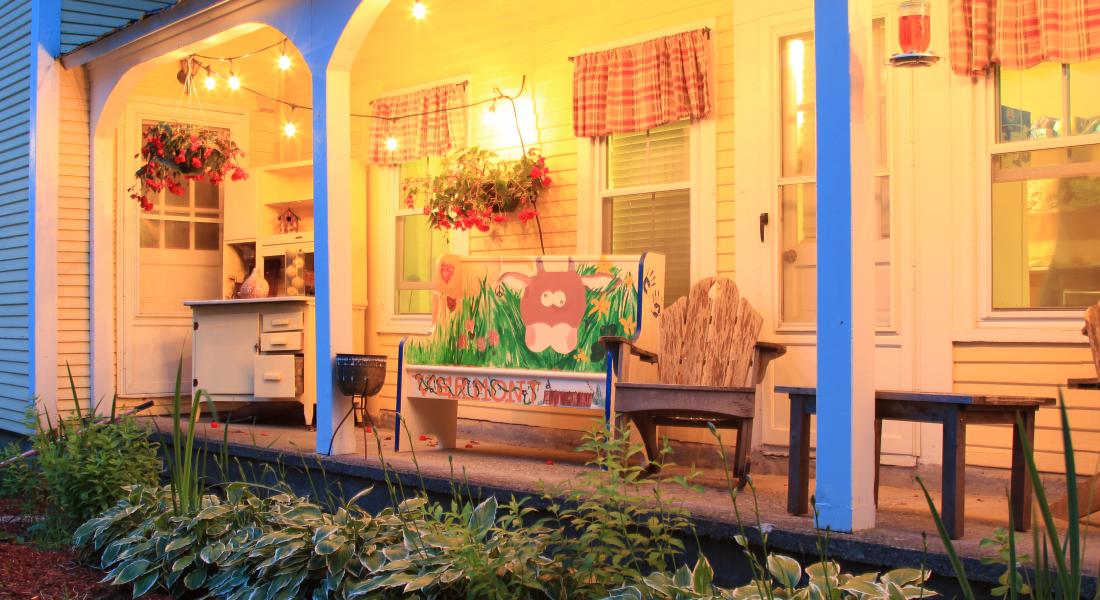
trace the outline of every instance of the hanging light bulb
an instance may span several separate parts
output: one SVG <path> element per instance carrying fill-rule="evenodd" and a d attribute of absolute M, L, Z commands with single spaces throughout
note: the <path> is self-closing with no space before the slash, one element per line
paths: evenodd
<path fill-rule="evenodd" d="M 421 20 L 426 17 L 427 8 L 421 0 L 415 0 L 412 10 L 412 14 L 416 20 Z"/>
<path fill-rule="evenodd" d="M 241 81 L 235 72 L 233 68 L 233 63 L 231 59 L 229 62 L 229 68 L 230 74 L 227 80 L 228 87 L 233 91 L 239 90 L 241 86 Z"/>
<path fill-rule="evenodd" d="M 288 138 L 292 138 L 296 136 L 297 131 L 297 127 L 294 121 L 290 120 L 283 124 L 283 132 L 284 136 Z"/>
<path fill-rule="evenodd" d="M 393 152 L 397 149 L 398 145 L 397 139 L 391 136 L 385 140 L 385 144 L 386 148 L 389 152 Z"/>
<path fill-rule="evenodd" d="M 207 90 L 210 91 L 214 91 L 217 85 L 217 80 L 212 74 L 208 72 L 204 80 L 204 85 Z"/>
<path fill-rule="evenodd" d="M 282 71 L 287 71 L 291 68 L 292 64 L 291 59 L 287 53 L 286 48 L 286 42 L 284 41 L 282 45 L 280 54 L 277 60 L 277 64 L 278 68 Z"/>

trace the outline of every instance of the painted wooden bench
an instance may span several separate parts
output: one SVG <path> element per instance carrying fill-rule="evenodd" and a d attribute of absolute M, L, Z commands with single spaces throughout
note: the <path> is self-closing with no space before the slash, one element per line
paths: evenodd
<path fill-rule="evenodd" d="M 656 320 L 661 308 L 664 283 L 664 255 L 649 253 L 638 256 L 563 256 L 441 257 L 433 275 L 433 327 L 430 335 L 407 337 L 400 342 L 397 390 L 397 432 L 393 441 L 397 451 L 456 447 L 458 401 L 496 405 L 531 411 L 575 411 L 608 421 L 611 417 L 610 394 L 611 371 L 601 336 L 622 336 L 655 343 L 657 336 Z"/>
<path fill-rule="evenodd" d="M 740 485 L 744 485 L 748 474 L 757 385 L 762 381 L 769 362 L 785 353 L 785 346 L 757 341 L 763 319 L 741 295 L 733 282 L 724 278 L 706 278 L 693 285 L 687 297 L 679 299 L 661 313 L 658 319 L 659 339 L 656 346 L 647 346 L 644 340 L 610 336 L 602 339 L 615 358 L 614 406 L 616 414 L 632 422 L 638 430 L 651 465 L 659 452 L 656 427 L 660 425 L 733 429 L 737 431 L 733 468 Z M 644 374 L 637 374 L 637 363 L 656 365 L 656 380 L 648 383 Z"/>

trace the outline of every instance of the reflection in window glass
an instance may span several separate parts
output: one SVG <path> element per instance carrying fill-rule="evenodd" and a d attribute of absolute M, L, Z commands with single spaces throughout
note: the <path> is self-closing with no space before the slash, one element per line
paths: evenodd
<path fill-rule="evenodd" d="M 998 154 L 992 157 L 992 240 L 993 308 L 998 309 L 1082 307 L 1100 301 L 1100 202 L 1100 144 L 1074 147 Z"/>
<path fill-rule="evenodd" d="M 220 223 L 195 222 L 194 227 L 195 242 L 194 246 L 196 250 L 218 250 L 220 246 L 220 241 L 221 227 Z"/>
<path fill-rule="evenodd" d="M 1063 136 L 1062 65 L 1045 62 L 1026 70 L 999 69 L 998 80 L 1000 99 L 1000 141 L 1015 141 Z"/>
<path fill-rule="evenodd" d="M 159 220 L 141 219 L 140 224 L 140 248 L 160 248 L 160 236 L 161 223 Z"/>
<path fill-rule="evenodd" d="M 1068 65 L 1069 83 L 1069 101 L 1072 129 L 1072 133 L 1076 135 L 1100 133 L 1100 59 Z"/>
<path fill-rule="evenodd" d="M 417 203 L 410 207 L 406 204 L 406 199 L 398 193 L 395 198 L 396 207 L 395 232 L 395 315 L 427 314 L 431 313 L 432 289 L 432 272 L 437 259 L 449 251 L 449 243 L 445 234 L 430 227 L 428 219 L 422 212 L 422 197 L 414 198 Z M 431 178 L 439 172 L 439 162 L 436 158 L 406 162 L 399 167 L 399 180 L 420 179 L 420 187 L 427 188 Z"/>

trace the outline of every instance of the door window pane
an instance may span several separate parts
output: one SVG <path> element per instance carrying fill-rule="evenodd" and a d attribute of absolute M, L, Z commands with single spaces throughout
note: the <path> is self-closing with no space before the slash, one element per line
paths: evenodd
<path fill-rule="evenodd" d="M 1100 205 L 1100 144 L 1082 146 L 998 154 L 992 158 L 992 240 L 993 308 L 998 309 L 1085 307 L 1100 300 Z"/>
<path fill-rule="evenodd" d="M 805 33 L 786 37 L 780 39 L 781 76 L 781 145 L 782 161 L 781 176 L 786 177 L 813 175 L 815 171 L 816 153 L 815 107 L 816 87 L 813 33 Z"/>
<path fill-rule="evenodd" d="M 190 237 L 190 223 L 185 221 L 164 221 L 165 241 L 165 249 L 179 249 L 186 250 L 191 248 Z"/>
<path fill-rule="evenodd" d="M 195 242 L 194 247 L 198 250 L 218 250 L 220 246 L 221 223 L 196 222 L 194 226 Z"/>
<path fill-rule="evenodd" d="M 605 198 L 603 210 L 603 252 L 613 254 L 639 254 L 650 251 L 663 254 L 666 260 L 665 305 L 670 304 L 680 297 L 686 296 L 691 284 L 691 264 L 690 241 L 691 236 L 690 205 L 691 197 L 690 190 L 677 190 L 657 193 L 617 196 Z"/>
<path fill-rule="evenodd" d="M 161 224 L 159 220 L 145 219 L 140 220 L 140 248 L 160 248 Z"/>

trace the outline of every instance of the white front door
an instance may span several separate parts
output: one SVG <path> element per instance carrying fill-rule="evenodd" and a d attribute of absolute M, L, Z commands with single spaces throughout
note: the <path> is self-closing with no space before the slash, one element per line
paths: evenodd
<path fill-rule="evenodd" d="M 816 169 L 829 167 L 829 156 L 817 156 L 812 3 L 789 1 L 775 3 L 738 2 L 735 11 L 735 105 L 736 257 L 736 274 L 739 286 L 766 318 L 762 338 L 788 345 L 788 353 L 773 365 L 760 411 L 759 438 L 765 446 L 787 446 L 789 439 L 789 402 L 786 396 L 772 393 L 773 385 L 816 385 L 817 208 Z M 910 287 L 910 274 L 897 267 L 908 263 L 910 232 L 904 226 L 909 203 L 897 176 L 893 129 L 893 75 L 884 64 L 891 34 L 886 5 L 875 11 L 873 46 L 876 128 L 874 132 L 876 231 L 875 286 L 865 291 L 876 298 L 877 345 L 874 376 L 878 389 L 910 389 L 913 383 L 912 298 L 899 292 Z M 883 449 L 885 462 L 912 465 L 919 451 L 918 426 L 906 423 L 889 423 L 884 426 Z"/>
<path fill-rule="evenodd" d="M 191 389 L 191 352 L 192 314 L 183 301 L 224 298 L 226 284 L 222 280 L 223 205 L 227 201 L 255 201 L 242 197 L 234 198 L 234 192 L 241 192 L 229 181 L 216 186 L 204 181 L 187 181 L 183 194 L 177 195 L 164 191 L 153 198 L 153 211 L 143 211 L 127 192 L 139 163 L 141 140 L 147 127 L 159 121 L 176 122 L 180 115 L 174 105 L 149 101 L 130 104 L 120 134 L 118 270 L 119 309 L 119 395 L 133 397 L 163 396 L 173 394 L 178 365 L 182 359 L 184 392 Z M 239 113 L 208 109 L 196 113 L 196 124 L 230 131 L 234 140 L 244 149 L 247 138 L 246 120 Z"/>

